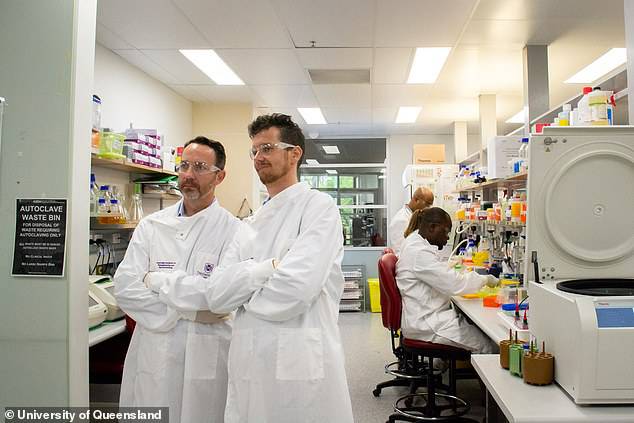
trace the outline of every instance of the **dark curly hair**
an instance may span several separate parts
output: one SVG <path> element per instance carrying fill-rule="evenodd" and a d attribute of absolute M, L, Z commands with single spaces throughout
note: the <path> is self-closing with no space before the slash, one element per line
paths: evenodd
<path fill-rule="evenodd" d="M 277 113 L 266 115 L 262 115 L 256 118 L 248 127 L 249 135 L 251 139 L 259 133 L 272 127 L 276 127 L 280 129 L 280 141 L 286 143 L 299 146 L 302 150 L 302 155 L 299 160 L 298 165 L 302 163 L 304 157 L 305 147 L 305 138 L 301 129 L 296 123 L 292 121 L 291 117 L 288 115 Z"/>
<path fill-rule="evenodd" d="M 220 142 L 207 138 L 203 136 L 199 136 L 187 142 L 184 146 L 184 149 L 191 144 L 195 144 L 204 145 L 210 148 L 215 151 L 216 161 L 215 166 L 220 169 L 224 169 L 226 162 L 226 155 L 224 147 Z"/>

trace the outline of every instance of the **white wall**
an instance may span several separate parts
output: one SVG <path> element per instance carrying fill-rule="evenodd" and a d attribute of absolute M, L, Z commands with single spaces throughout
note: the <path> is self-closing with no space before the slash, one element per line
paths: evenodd
<path fill-rule="evenodd" d="M 408 199 L 406 192 L 402 185 L 402 175 L 404 170 L 407 165 L 412 164 L 413 148 L 413 144 L 444 144 L 446 163 L 450 164 L 455 163 L 454 142 L 454 138 L 453 134 L 438 134 L 434 135 L 393 135 L 388 138 L 388 160 L 389 166 L 388 181 L 388 222 L 398 210 Z M 479 146 L 479 135 L 468 134 L 468 146 L 469 154 Z"/>
<path fill-rule="evenodd" d="M 136 128 L 155 128 L 164 135 L 166 144 L 174 146 L 181 146 L 192 138 L 192 103 L 161 83 L 130 64 L 107 48 L 97 44 L 95 54 L 94 93 L 102 99 L 102 109 L 101 126 L 120 132 L 128 128 L 131 121 Z M 124 186 L 129 182 L 129 173 L 94 167 L 92 170 L 101 186 L 105 184 Z M 145 198 L 143 203 L 146 216 L 159 209 L 159 201 Z M 165 206 L 172 204 L 172 202 L 166 202 Z"/>
<path fill-rule="evenodd" d="M 128 63 L 122 58 L 106 48 L 97 43 L 95 55 L 94 93 L 102 99 L 102 111 L 101 126 L 110 128 L 116 131 L 122 131 L 129 127 L 131 121 L 136 128 L 157 128 L 165 137 L 166 143 L 173 146 L 180 146 L 192 138 L 192 103 L 169 88 Z"/>

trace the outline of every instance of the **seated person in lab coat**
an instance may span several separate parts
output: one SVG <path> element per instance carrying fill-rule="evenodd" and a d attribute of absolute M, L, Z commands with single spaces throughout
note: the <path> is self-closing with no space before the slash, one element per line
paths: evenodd
<path fill-rule="evenodd" d="M 225 423 L 275 422 L 280 423 L 314 422 L 353 423 L 353 418 L 344 365 L 344 354 L 337 322 L 339 305 L 344 283 L 341 267 L 343 252 L 342 224 L 337 206 L 330 196 L 312 189 L 305 183 L 298 183 L 298 169 L 304 153 L 304 134 L 288 115 L 273 114 L 258 117 L 248 128 L 252 143 L 250 154 L 259 177 L 268 190 L 269 198 L 241 229 L 208 283 L 207 299 L 210 310 L 216 313 L 227 313 L 237 309 L 229 357 L 229 381 Z M 183 274 L 151 274 L 152 284 L 171 283 L 176 276 L 187 282 L 190 278 Z"/>
<path fill-rule="evenodd" d="M 403 243 L 405 238 L 404 233 L 407 227 L 413 212 L 419 210 L 432 206 L 434 199 L 434 195 L 432 191 L 425 187 L 421 187 L 416 189 L 409 203 L 404 205 L 396 214 L 390 223 L 388 231 L 389 235 L 389 247 L 393 249 L 396 255 L 400 255 Z"/>
<path fill-rule="evenodd" d="M 406 232 L 406 236 L 396 268 L 397 274 L 396 280 L 403 301 L 402 322 L 402 330 L 404 337 L 455 346 L 469 350 L 474 353 L 491 353 L 497 350 L 495 343 L 476 327 L 465 321 L 451 306 L 451 296 L 475 293 L 485 284 L 496 285 L 498 281 L 493 275 L 480 275 L 475 272 L 458 272 L 439 258 L 439 251 L 446 245 L 452 225 L 449 215 L 441 208 L 434 207 L 414 212 Z"/>
<path fill-rule="evenodd" d="M 185 286 L 164 285 L 162 291 L 153 292 L 146 284 L 148 280 L 145 276 L 151 271 L 173 272 L 180 271 L 190 275 L 199 275 L 201 287 L 193 292 L 203 291 L 204 282 L 218 264 L 241 223 L 219 204 L 215 196 L 215 189 L 224 179 L 225 151 L 221 143 L 202 137 L 198 137 L 185 144 L 178 172 L 179 187 L 183 197 L 178 203 L 150 215 L 141 221 L 135 230 L 124 257 L 115 275 L 115 295 L 119 305 L 137 323 L 125 360 L 119 405 L 123 407 L 158 406 L 169 406 L 169 422 L 222 422 L 225 408 L 227 383 L 227 362 L 231 331 L 231 320 L 226 316 L 215 315 L 208 311 L 195 311 L 207 309 L 203 293 L 199 302 Z"/>

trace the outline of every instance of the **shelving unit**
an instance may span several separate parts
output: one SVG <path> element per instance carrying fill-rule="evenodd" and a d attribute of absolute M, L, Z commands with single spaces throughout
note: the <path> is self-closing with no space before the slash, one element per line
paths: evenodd
<path fill-rule="evenodd" d="M 365 311 L 366 289 L 366 270 L 364 265 L 343 265 L 342 268 L 344 279 L 344 289 L 340 303 L 339 310 L 342 311 Z"/>
<path fill-rule="evenodd" d="M 170 171 L 127 162 L 125 159 L 116 159 L 118 160 L 101 158 L 95 155 L 91 155 L 91 164 L 94 166 L 98 166 L 116 170 L 128 172 L 132 173 L 155 174 L 169 175 L 176 176 L 178 173 Z"/>
<path fill-rule="evenodd" d="M 599 86 L 604 90 L 609 90 L 615 92 L 615 101 L 619 101 L 628 97 L 627 76 L 626 65 L 622 65 L 614 71 L 609 74 L 608 77 L 593 84 L 586 84 L 589 86 Z M 578 92 L 577 94 L 530 121 L 530 127 L 539 122 L 552 122 L 563 109 L 563 104 L 570 104 L 572 108 L 576 107 L 583 94 Z M 510 132 L 507 136 L 516 135 L 523 133 L 524 125 Z M 626 122 L 618 122 L 614 124 L 626 124 Z"/>
<path fill-rule="evenodd" d="M 467 186 L 460 188 L 457 192 L 477 192 L 486 189 L 509 188 L 519 187 L 526 185 L 527 176 L 527 172 L 517 173 L 506 178 L 496 179 L 478 184 L 471 184 Z"/>
<path fill-rule="evenodd" d="M 137 225 L 136 221 L 133 223 L 115 224 L 102 224 L 97 221 L 97 218 L 91 217 L 90 220 L 90 230 L 124 230 L 135 229 Z"/>

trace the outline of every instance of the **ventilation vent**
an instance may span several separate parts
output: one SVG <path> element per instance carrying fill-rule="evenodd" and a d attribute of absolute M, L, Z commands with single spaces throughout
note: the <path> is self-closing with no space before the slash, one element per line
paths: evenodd
<path fill-rule="evenodd" d="M 340 70 L 318 69 L 308 69 L 309 74 L 313 84 L 370 84 L 370 69 L 354 69 Z"/>

